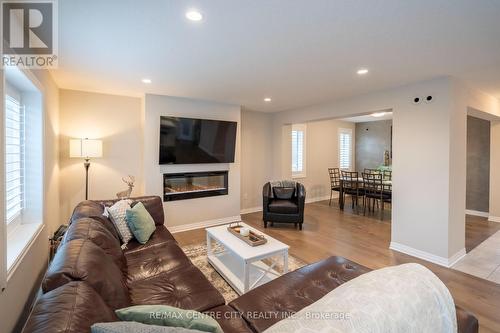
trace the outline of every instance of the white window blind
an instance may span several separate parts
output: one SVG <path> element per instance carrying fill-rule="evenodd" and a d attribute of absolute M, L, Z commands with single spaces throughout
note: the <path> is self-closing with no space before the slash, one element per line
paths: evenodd
<path fill-rule="evenodd" d="M 305 176 L 305 141 L 306 129 L 304 124 L 297 124 L 292 126 L 292 134 L 291 132 L 292 140 L 292 175 L 298 177 L 300 176 L 303 177 Z"/>
<path fill-rule="evenodd" d="M 351 158 L 352 156 L 352 130 L 348 129 L 339 129 L 339 165 L 340 169 L 350 169 L 352 164 Z"/>
<path fill-rule="evenodd" d="M 295 172 L 301 172 L 303 169 L 303 139 L 304 133 L 301 131 L 295 130 L 293 131 L 292 132 L 292 171 Z"/>
<path fill-rule="evenodd" d="M 19 101 L 10 96 L 6 96 L 5 103 L 5 178 L 6 184 L 5 191 L 6 223 L 8 224 L 20 216 L 24 203 L 24 121 L 24 110 Z"/>

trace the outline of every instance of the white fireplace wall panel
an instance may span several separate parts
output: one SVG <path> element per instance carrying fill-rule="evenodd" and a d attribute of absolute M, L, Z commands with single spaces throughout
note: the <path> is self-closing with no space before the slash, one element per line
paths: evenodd
<path fill-rule="evenodd" d="M 163 198 L 163 173 L 199 172 L 208 171 L 228 171 L 228 195 L 164 202 L 164 209 L 167 227 L 178 230 L 192 226 L 198 226 L 235 221 L 240 218 L 240 175 L 241 109 L 239 105 L 223 104 L 214 102 L 167 96 L 146 94 L 144 101 L 143 110 L 144 138 L 144 153 L 143 157 L 144 175 L 144 193 L 150 195 L 157 195 Z M 160 116 L 169 116 L 230 121 L 237 121 L 237 131 L 234 163 L 170 165 L 159 165 L 159 142 Z"/>

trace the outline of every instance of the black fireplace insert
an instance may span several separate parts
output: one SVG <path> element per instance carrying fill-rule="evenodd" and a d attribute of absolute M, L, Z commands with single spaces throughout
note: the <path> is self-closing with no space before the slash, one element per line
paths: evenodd
<path fill-rule="evenodd" d="M 173 173 L 163 175 L 164 201 L 170 201 L 181 200 L 205 197 L 224 195 L 228 195 L 228 171 L 212 171 L 208 172 Z"/>

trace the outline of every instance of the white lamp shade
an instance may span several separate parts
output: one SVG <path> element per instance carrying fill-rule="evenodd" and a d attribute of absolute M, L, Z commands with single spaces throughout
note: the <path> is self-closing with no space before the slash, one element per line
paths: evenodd
<path fill-rule="evenodd" d="M 70 158 L 97 158 L 102 157 L 102 140 L 82 139 L 70 139 Z"/>

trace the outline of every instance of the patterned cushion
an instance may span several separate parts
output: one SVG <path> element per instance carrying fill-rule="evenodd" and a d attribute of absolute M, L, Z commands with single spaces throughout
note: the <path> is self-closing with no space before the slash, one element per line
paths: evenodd
<path fill-rule="evenodd" d="M 127 199 L 128 200 L 120 200 L 110 207 L 106 207 L 105 210 L 104 215 L 108 215 L 109 217 L 116 227 L 119 233 L 121 239 L 124 244 L 127 244 L 133 237 L 126 220 L 126 211 L 131 208 L 130 205 L 132 201 Z"/>

